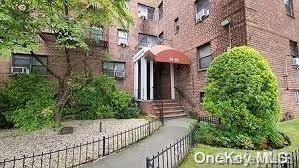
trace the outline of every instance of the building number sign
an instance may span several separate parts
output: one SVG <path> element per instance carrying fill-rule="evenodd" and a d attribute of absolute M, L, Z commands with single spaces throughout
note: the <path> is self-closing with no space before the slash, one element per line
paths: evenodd
<path fill-rule="evenodd" d="M 179 58 L 172 58 L 174 57 L 170 58 L 170 61 L 173 62 L 179 62 Z"/>

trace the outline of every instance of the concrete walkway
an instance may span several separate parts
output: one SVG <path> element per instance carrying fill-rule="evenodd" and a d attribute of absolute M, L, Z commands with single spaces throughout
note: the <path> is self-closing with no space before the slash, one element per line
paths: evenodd
<path fill-rule="evenodd" d="M 190 130 L 190 126 L 194 120 L 186 118 L 181 118 L 179 119 L 167 120 L 164 126 L 155 133 L 141 142 L 137 143 L 121 152 L 114 154 L 103 159 L 83 166 L 83 167 L 88 168 L 144 168 L 146 163 L 145 162 L 146 157 L 155 154 L 171 144 L 175 142 L 179 138 L 183 136 Z"/>

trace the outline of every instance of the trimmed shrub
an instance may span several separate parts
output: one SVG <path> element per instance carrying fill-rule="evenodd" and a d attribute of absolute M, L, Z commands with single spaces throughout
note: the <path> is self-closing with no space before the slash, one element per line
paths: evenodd
<path fill-rule="evenodd" d="M 6 105 L 4 114 L 9 122 L 13 123 L 15 127 L 19 128 L 26 131 L 32 131 L 43 128 L 47 127 L 51 127 L 55 126 L 54 113 L 55 102 L 54 97 L 54 92 L 53 87 L 45 77 L 34 75 L 18 75 L 7 81 L 4 86 L 1 90 L 1 100 L 5 100 Z"/>
<path fill-rule="evenodd" d="M 280 110 L 278 99 L 278 85 L 277 80 L 268 63 L 262 55 L 250 47 L 243 46 L 234 48 L 229 51 L 222 54 L 213 61 L 207 72 L 207 85 L 205 88 L 205 96 L 203 100 L 203 105 L 204 109 L 213 115 L 221 119 L 222 123 L 221 127 L 223 131 L 230 133 L 237 136 L 238 142 L 233 144 L 237 147 L 251 148 L 253 142 L 256 147 L 260 145 L 260 142 L 254 142 L 253 137 L 261 137 L 265 138 L 271 143 L 270 146 L 275 148 L 279 148 L 283 147 L 284 140 L 281 138 L 281 134 L 277 131 L 277 126 Z M 242 146 L 239 142 L 243 142 Z M 245 146 L 243 141 L 247 144 Z"/>
<path fill-rule="evenodd" d="M 202 143 L 210 145 L 215 145 L 217 141 L 216 142 L 218 131 L 217 133 L 217 129 L 213 126 L 207 123 L 201 123 L 197 122 L 193 128 L 195 129 L 192 132 L 192 136 L 195 143 Z"/>
<path fill-rule="evenodd" d="M 114 116 L 119 119 L 124 119 L 137 118 L 140 114 L 140 110 L 137 105 L 137 103 L 133 97 L 130 97 L 130 101 L 128 105 L 122 109 L 117 111 L 116 115 Z"/>

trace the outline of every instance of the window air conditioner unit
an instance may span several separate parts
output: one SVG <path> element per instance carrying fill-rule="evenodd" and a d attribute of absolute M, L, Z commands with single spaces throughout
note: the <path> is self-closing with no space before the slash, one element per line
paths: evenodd
<path fill-rule="evenodd" d="M 140 16 L 141 21 L 142 20 L 146 20 L 146 16 Z"/>
<path fill-rule="evenodd" d="M 197 13 L 196 16 L 196 22 L 200 22 L 203 21 L 204 18 L 209 15 L 209 9 L 203 9 Z"/>
<path fill-rule="evenodd" d="M 30 70 L 28 68 L 24 67 L 12 67 L 11 69 L 11 73 L 14 74 L 29 74 L 30 72 Z"/>
<path fill-rule="evenodd" d="M 121 71 L 115 71 L 115 77 L 118 78 L 124 78 L 125 76 L 125 72 Z"/>
<path fill-rule="evenodd" d="M 124 48 L 128 46 L 128 44 L 126 43 L 120 43 L 120 47 L 121 46 Z"/>
<path fill-rule="evenodd" d="M 293 58 L 293 64 L 291 65 L 295 66 L 298 66 L 299 68 L 299 58 Z"/>

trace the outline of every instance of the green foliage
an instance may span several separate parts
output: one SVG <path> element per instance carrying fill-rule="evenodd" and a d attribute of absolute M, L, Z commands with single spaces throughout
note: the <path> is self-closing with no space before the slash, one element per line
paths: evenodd
<path fill-rule="evenodd" d="M 240 134 L 239 139 L 248 143 L 248 147 L 252 147 L 250 140 L 253 137 L 264 137 L 270 141 L 274 147 L 278 147 L 281 145 L 275 144 L 276 142 L 283 145 L 279 138 L 273 138 L 280 135 L 277 129 L 277 125 L 280 109 L 278 101 L 278 85 L 277 80 L 268 63 L 263 56 L 252 48 L 243 46 L 234 48 L 229 51 L 222 54 L 216 58 L 208 69 L 207 75 L 208 83 L 205 89 L 205 96 L 203 102 L 203 106 L 208 112 L 217 117 L 221 118 L 223 130 L 235 135 Z"/>
<path fill-rule="evenodd" d="M 135 118 L 139 116 L 140 114 L 140 110 L 134 98 L 132 97 L 128 97 L 125 99 L 130 99 L 128 100 L 130 101 L 126 102 L 126 106 L 123 106 L 123 108 L 116 111 L 118 112 L 116 114 L 115 117 L 121 119 L 126 119 Z"/>
<path fill-rule="evenodd" d="M 198 143 L 202 143 L 210 145 L 214 145 L 216 142 L 216 138 L 217 130 L 213 127 L 207 123 L 202 124 L 198 122 L 198 123 L 195 124 L 194 129 L 192 133 L 192 136 L 195 142 Z"/>
<path fill-rule="evenodd" d="M 211 125 L 207 123 L 198 123 L 200 122 L 196 123 L 193 132 L 193 138 L 196 143 L 200 143 L 217 146 L 224 147 L 234 147 L 244 149 L 254 149 L 255 147 L 251 139 L 251 138 L 244 134 L 244 135 L 236 133 L 232 133 L 219 128 L 213 125 Z"/>
<path fill-rule="evenodd" d="M 53 86 L 49 84 L 49 81 L 45 78 L 41 76 L 29 75 L 18 75 L 7 81 L 4 86 L 1 90 L 1 96 L 0 100 L 5 100 L 6 104 L 4 114 L 7 120 L 12 123 L 17 127 L 27 131 L 31 131 L 46 127 L 51 127 L 55 126 L 54 115 L 54 110 L 55 104 Z"/>
<path fill-rule="evenodd" d="M 139 113 L 139 109 L 134 105 L 133 100 L 128 93 L 117 89 L 115 80 L 112 79 L 105 75 L 101 75 L 98 79 L 92 79 L 91 76 L 80 76 L 74 80 L 69 83 L 69 84 L 72 89 L 72 102 L 68 106 L 64 112 L 65 118 L 90 119 L 97 119 L 117 117 L 118 118 L 131 118 L 136 117 Z"/>
<path fill-rule="evenodd" d="M 37 37 L 40 31 L 45 28 L 49 28 L 54 31 L 57 39 L 57 43 L 60 47 L 73 48 L 82 48 L 88 50 L 88 47 L 84 39 L 88 28 L 92 25 L 101 26 L 106 26 L 116 24 L 126 27 L 132 23 L 132 18 L 126 5 L 126 0 L 58 0 L 53 1 L 51 0 L 1 0 L 0 7 L 0 55 L 10 55 L 11 52 L 30 51 L 37 49 L 38 43 Z M 70 17 L 69 11 L 72 13 Z"/>

